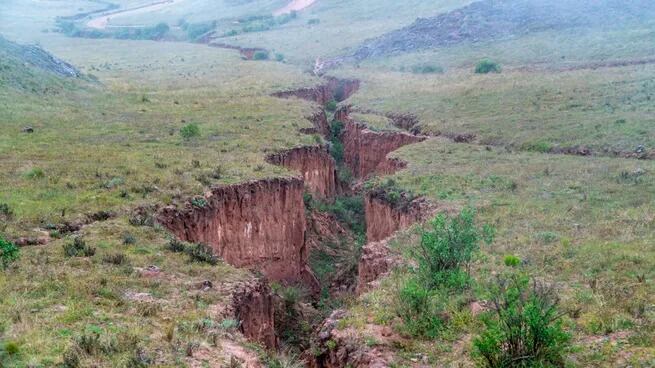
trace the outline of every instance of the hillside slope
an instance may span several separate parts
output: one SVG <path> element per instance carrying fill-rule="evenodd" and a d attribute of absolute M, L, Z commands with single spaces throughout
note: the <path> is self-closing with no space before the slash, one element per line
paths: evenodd
<path fill-rule="evenodd" d="M 411 25 L 364 42 L 354 53 L 355 58 L 359 60 L 378 56 L 460 44 L 466 42 L 497 40 L 556 29 L 560 30 L 581 27 L 606 27 L 618 23 L 642 22 L 652 18 L 655 13 L 655 4 L 650 1 L 642 0 L 626 2 L 615 0 L 579 0 L 567 2 L 545 2 L 536 0 L 504 1 L 482 0 L 453 11 L 433 17 L 418 19 Z"/>

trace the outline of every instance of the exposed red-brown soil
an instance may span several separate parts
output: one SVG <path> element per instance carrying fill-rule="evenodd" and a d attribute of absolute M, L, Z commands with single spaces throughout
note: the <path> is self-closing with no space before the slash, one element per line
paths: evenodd
<path fill-rule="evenodd" d="M 427 137 L 417 136 L 404 132 L 378 132 L 370 130 L 363 124 L 355 122 L 347 122 L 343 132 L 342 140 L 344 145 L 344 160 L 346 164 L 357 178 L 365 178 L 373 174 L 386 175 L 394 173 L 398 168 L 403 166 L 397 160 L 393 161 L 387 158 L 388 154 L 403 146 L 423 141 Z"/>
<path fill-rule="evenodd" d="M 350 116 L 350 115 L 352 111 L 352 106 L 350 105 L 343 105 L 345 106 L 341 106 L 335 111 L 334 116 L 334 120 L 337 121 L 342 122 L 344 123 L 353 121 L 353 120 Z"/>
<path fill-rule="evenodd" d="M 308 359 L 310 368 L 338 368 L 349 367 L 372 368 L 387 368 L 394 359 L 394 355 L 390 347 L 402 342 L 402 338 L 394 333 L 389 327 L 384 327 L 368 324 L 364 326 L 364 334 L 360 333 L 352 328 L 341 329 L 337 328 L 340 320 L 348 315 L 344 310 L 336 310 L 321 324 L 316 340 L 317 350 L 310 352 L 314 355 Z M 363 336 L 376 341 L 375 346 L 368 346 L 364 341 Z"/>
<path fill-rule="evenodd" d="M 233 305 L 235 318 L 240 322 L 240 331 L 250 340 L 259 342 L 269 348 L 274 348 L 278 345 L 275 331 L 273 297 L 270 289 L 267 283 L 263 280 L 256 280 L 256 282 L 245 284 L 233 294 Z"/>
<path fill-rule="evenodd" d="M 335 161 L 329 153 L 326 147 L 320 146 L 306 146 L 295 148 L 267 156 L 267 162 L 272 164 L 286 167 L 290 169 L 299 171 L 303 175 L 305 185 L 313 196 L 322 199 L 328 199 L 334 197 L 338 191 L 338 185 Z"/>
<path fill-rule="evenodd" d="M 294 97 L 315 102 L 322 106 L 326 105 L 330 101 L 335 99 L 338 103 L 345 100 L 360 89 L 360 81 L 358 80 L 339 79 L 331 77 L 327 77 L 325 83 L 318 86 L 303 88 L 295 90 L 277 92 L 272 95 L 281 98 L 289 98 Z"/>
<path fill-rule="evenodd" d="M 326 113 L 323 109 L 319 109 L 307 118 L 312 124 L 314 127 L 309 130 L 300 130 L 304 133 L 309 134 L 314 134 L 318 133 L 325 137 L 327 137 L 330 133 L 330 125 L 328 121 Z"/>
<path fill-rule="evenodd" d="M 370 242 L 363 247 L 361 257 L 358 266 L 358 278 L 356 292 L 360 294 L 366 291 L 370 288 L 370 284 L 379 279 L 390 271 L 395 265 L 399 264 L 399 257 L 391 252 L 385 240 L 378 242 Z"/>
<path fill-rule="evenodd" d="M 306 223 L 303 196 L 304 182 L 299 178 L 276 178 L 249 182 L 233 185 L 215 187 L 201 198 L 197 198 L 180 208 L 170 206 L 162 209 L 157 216 L 157 221 L 179 238 L 191 242 L 208 244 L 214 249 L 215 253 L 234 266 L 255 268 L 271 279 L 290 282 L 303 282 L 312 288 L 316 288 L 316 281 L 307 266 L 307 254 L 305 242 Z"/>
<path fill-rule="evenodd" d="M 234 50 L 238 51 L 244 59 L 249 60 L 253 60 L 255 53 L 260 52 L 267 52 L 267 50 L 263 48 L 246 48 L 234 45 L 227 44 L 223 43 L 212 43 L 211 39 L 208 35 L 207 37 L 199 40 L 198 43 L 205 43 L 210 46 L 213 47 Z"/>
<path fill-rule="evenodd" d="M 418 198 L 410 201 L 403 198 L 399 199 L 399 203 L 395 204 L 389 202 L 381 192 L 368 192 L 365 198 L 365 210 L 367 234 L 367 240 L 370 242 L 375 242 L 383 240 L 391 236 L 396 232 L 407 228 L 416 223 L 424 220 L 434 213 L 434 208 L 425 198 Z"/>

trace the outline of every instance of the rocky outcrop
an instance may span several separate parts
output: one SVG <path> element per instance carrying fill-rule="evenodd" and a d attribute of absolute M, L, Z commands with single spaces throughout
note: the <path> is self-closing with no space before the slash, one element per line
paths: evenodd
<path fill-rule="evenodd" d="M 425 198 L 420 198 L 409 200 L 401 193 L 401 198 L 397 199 L 395 203 L 388 200 L 383 191 L 368 192 L 365 198 L 365 211 L 367 235 L 367 240 L 370 242 L 380 241 L 389 237 L 396 232 L 407 228 L 416 223 L 424 220 L 436 211 Z"/>
<path fill-rule="evenodd" d="M 274 312 L 273 296 L 269 286 L 264 280 L 256 280 L 250 283 L 246 283 L 239 287 L 233 295 L 233 310 L 235 319 L 240 322 L 240 329 L 244 336 L 250 340 L 258 342 L 269 348 L 274 348 L 278 345 L 275 333 Z"/>
<path fill-rule="evenodd" d="M 267 156 L 267 162 L 272 164 L 286 167 L 300 172 L 304 179 L 304 183 L 308 188 L 311 194 L 317 198 L 326 199 L 333 198 L 337 193 L 338 187 L 335 161 L 324 146 L 305 146 L 295 148 Z"/>
<path fill-rule="evenodd" d="M 394 173 L 402 164 L 397 161 L 392 161 L 386 156 L 390 153 L 403 146 L 423 141 L 425 137 L 417 136 L 403 132 L 377 132 L 369 129 L 363 124 L 355 122 L 347 122 L 342 133 L 342 139 L 344 147 L 344 161 L 347 166 L 357 178 L 365 178 L 373 174 L 385 175 Z"/>
<path fill-rule="evenodd" d="M 386 241 L 372 242 L 367 244 L 362 248 L 362 252 L 358 266 L 358 276 L 356 292 L 360 294 L 368 290 L 371 286 L 371 284 L 381 278 L 391 270 L 396 265 L 400 263 L 399 257 L 393 254 L 389 248 Z"/>
<path fill-rule="evenodd" d="M 359 90 L 360 84 L 359 80 L 340 79 L 331 77 L 326 78 L 326 83 L 313 87 L 301 88 L 296 90 L 277 92 L 272 95 L 281 98 L 289 98 L 294 97 L 315 102 L 322 106 L 326 105 L 329 101 L 334 100 L 338 102 L 344 101 L 357 91 Z"/>
<path fill-rule="evenodd" d="M 185 241 L 207 244 L 213 248 L 216 254 L 232 265 L 257 269 L 270 279 L 289 282 L 303 282 L 312 288 L 316 288 L 316 281 L 307 266 L 307 254 L 305 242 L 306 223 L 303 196 L 304 182 L 299 178 L 277 178 L 247 182 L 240 184 L 214 187 L 202 197 L 195 198 L 187 203 L 181 208 L 171 206 L 163 208 L 158 214 L 157 221 L 176 236 Z"/>

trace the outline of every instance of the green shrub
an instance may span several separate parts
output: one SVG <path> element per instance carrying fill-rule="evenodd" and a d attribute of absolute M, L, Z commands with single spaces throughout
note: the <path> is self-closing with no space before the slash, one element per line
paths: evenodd
<path fill-rule="evenodd" d="M 513 275 L 507 278 L 498 280 L 497 284 L 492 287 L 492 299 L 495 311 L 483 320 L 486 329 L 473 341 L 474 350 L 473 355 L 483 367 L 495 368 L 564 367 L 563 356 L 571 337 L 563 331 L 558 305 L 559 300 L 553 288 L 541 285 L 522 275 Z"/>
<path fill-rule="evenodd" d="M 508 255 L 504 257 L 504 264 L 509 267 L 516 267 L 520 265 L 521 264 L 521 260 L 519 257 L 512 255 Z"/>
<path fill-rule="evenodd" d="M 13 210 L 10 208 L 8 204 L 4 203 L 0 203 L 0 218 L 9 219 L 13 217 Z"/>
<path fill-rule="evenodd" d="M 444 70 L 441 66 L 429 64 L 424 64 L 420 65 L 416 65 L 411 68 L 412 73 L 417 74 L 434 74 L 439 73 L 439 74 L 444 72 Z"/>
<path fill-rule="evenodd" d="M 191 123 L 186 125 L 180 129 L 180 134 L 184 139 L 188 140 L 193 138 L 198 137 L 201 135 L 199 126 L 195 123 Z"/>
<path fill-rule="evenodd" d="M 7 269 L 10 265 L 12 263 L 18 259 L 20 255 L 20 251 L 18 247 L 10 241 L 6 240 L 0 234 L 0 266 L 3 270 Z"/>
<path fill-rule="evenodd" d="M 399 300 L 397 308 L 398 316 L 402 319 L 405 332 L 412 336 L 428 338 L 432 339 L 437 337 L 442 328 L 444 323 L 439 317 L 439 311 L 436 303 L 437 297 L 432 290 L 426 287 L 424 283 L 415 278 L 411 278 L 400 288 L 398 296 Z"/>
<path fill-rule="evenodd" d="M 132 234 L 128 232 L 125 232 L 123 235 L 123 244 L 126 245 L 132 245 L 136 243 L 136 237 Z"/>
<path fill-rule="evenodd" d="M 338 103 L 336 100 L 332 99 L 333 100 L 328 101 L 325 107 L 327 111 L 332 111 L 332 112 L 336 110 L 338 105 Z"/>
<path fill-rule="evenodd" d="M 307 23 L 309 25 L 315 25 L 320 24 L 320 19 L 314 18 L 313 19 L 309 19 Z"/>
<path fill-rule="evenodd" d="M 412 253 L 418 265 L 418 273 L 430 287 L 439 287 L 443 286 L 457 288 L 465 287 L 467 283 L 469 265 L 474 255 L 478 250 L 481 239 L 490 244 L 493 239 L 493 229 L 485 225 L 481 230 L 474 223 L 475 213 L 471 208 L 465 208 L 457 217 L 449 218 L 442 214 L 435 217 L 429 224 L 427 229 L 422 229 L 420 243 L 418 249 Z"/>
<path fill-rule="evenodd" d="M 64 253 L 67 257 L 90 257 L 95 255 L 96 250 L 94 247 L 87 245 L 85 241 L 80 237 L 75 237 L 72 242 L 68 242 L 63 245 Z"/>
<path fill-rule="evenodd" d="M 362 196 L 353 196 L 345 197 L 338 197 L 331 203 L 319 203 L 317 209 L 322 212 L 329 212 L 335 215 L 340 222 L 344 223 L 357 235 L 362 235 L 366 233 L 365 226 L 364 200 Z"/>
<path fill-rule="evenodd" d="M 20 348 L 18 344 L 12 341 L 7 341 L 0 347 L 4 353 L 10 356 L 14 356 L 20 353 Z"/>
<path fill-rule="evenodd" d="M 103 263 L 111 264 L 116 265 L 121 265 L 126 264 L 129 262 L 128 258 L 125 254 L 121 253 L 113 253 L 115 254 L 110 254 L 104 255 L 102 259 Z"/>
<path fill-rule="evenodd" d="M 499 64 L 489 59 L 483 59 L 477 63 L 475 69 L 475 73 L 480 74 L 495 73 L 499 73 L 501 72 L 501 68 Z"/>
<path fill-rule="evenodd" d="M 45 177 L 45 175 L 44 171 L 40 168 L 35 167 L 27 171 L 23 174 L 25 178 L 30 179 L 39 179 Z"/>
<path fill-rule="evenodd" d="M 275 56 L 275 60 L 279 62 L 283 62 L 285 59 L 285 58 L 284 54 L 278 53 L 276 53 Z"/>
<path fill-rule="evenodd" d="M 192 262 L 205 263 L 212 265 L 218 265 L 218 257 L 214 255 L 213 249 L 211 247 L 204 244 L 195 244 L 186 248 L 186 252 L 189 256 Z"/>
<path fill-rule="evenodd" d="M 261 51 L 256 51 L 253 55 L 253 60 L 268 60 L 269 58 L 269 52 L 267 51 L 263 51 L 263 50 Z"/>
<path fill-rule="evenodd" d="M 182 253 L 186 251 L 187 245 L 186 243 L 175 238 L 171 238 L 168 243 L 167 245 L 167 249 L 175 253 Z"/>

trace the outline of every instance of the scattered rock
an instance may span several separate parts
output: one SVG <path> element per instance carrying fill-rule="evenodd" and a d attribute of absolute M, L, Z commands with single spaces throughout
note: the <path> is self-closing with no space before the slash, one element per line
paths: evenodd
<path fill-rule="evenodd" d="M 27 127 L 22 128 L 21 132 L 24 133 L 32 133 L 34 132 L 34 128 L 30 126 L 25 126 Z"/>

